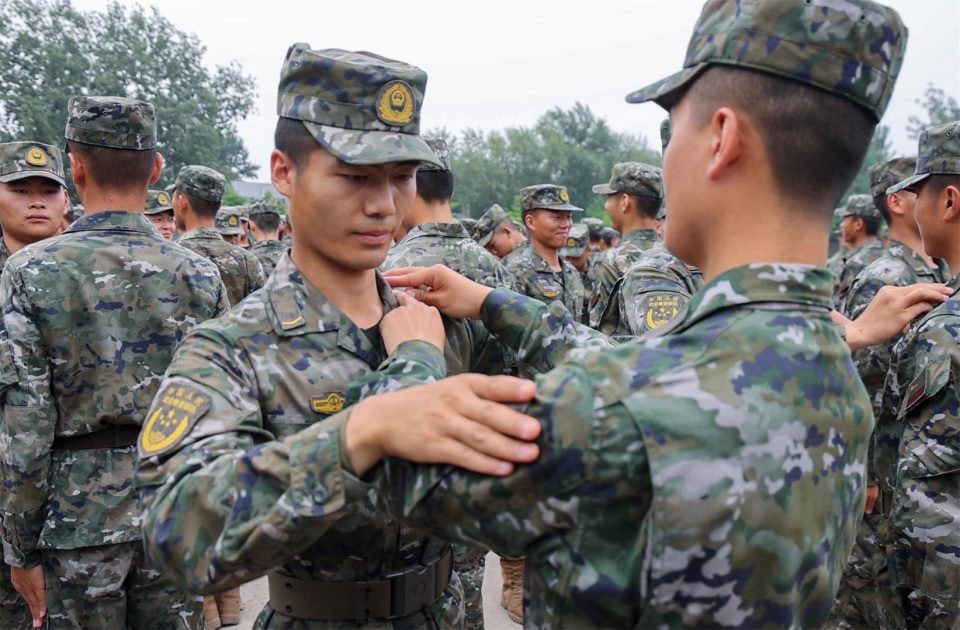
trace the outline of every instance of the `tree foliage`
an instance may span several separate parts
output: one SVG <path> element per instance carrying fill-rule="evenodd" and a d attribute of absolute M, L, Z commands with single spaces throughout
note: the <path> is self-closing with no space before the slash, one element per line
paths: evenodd
<path fill-rule="evenodd" d="M 162 183 L 172 182 L 182 165 L 203 164 L 223 172 L 230 180 L 253 176 L 257 170 L 237 132 L 237 122 L 254 112 L 255 82 L 235 63 L 210 69 L 202 61 L 207 50 L 195 35 L 180 31 L 154 7 L 125 9 L 114 1 L 101 12 L 76 10 L 68 0 L 4 0 L 0 5 L 0 140 L 30 139 L 62 146 L 68 100 L 71 96 L 99 94 L 128 97 L 152 102 L 157 110 L 159 147 L 166 160 Z"/>
<path fill-rule="evenodd" d="M 947 95 L 943 89 L 937 87 L 929 82 L 922 98 L 916 99 L 916 103 L 922 107 L 925 117 L 921 117 L 914 115 L 910 117 L 907 128 L 910 139 L 918 139 L 921 131 L 928 127 L 940 125 L 953 121 L 960 120 L 960 105 L 954 97 Z"/>
<path fill-rule="evenodd" d="M 569 189 L 571 202 L 586 209 L 588 215 L 604 217 L 602 198 L 592 193 L 591 186 L 608 180 L 612 166 L 617 162 L 638 161 L 659 165 L 661 161 L 659 152 L 651 149 L 645 137 L 615 132 L 586 105 L 577 102 L 570 110 L 554 108 L 544 113 L 532 127 L 509 127 L 502 131 L 487 132 L 470 127 L 457 137 L 445 129 L 427 131 L 426 137 L 443 137 L 451 148 L 451 165 L 457 179 L 455 206 L 463 216 L 478 217 L 495 202 L 519 217 L 519 190 L 525 186 L 543 183 L 563 185 Z"/>

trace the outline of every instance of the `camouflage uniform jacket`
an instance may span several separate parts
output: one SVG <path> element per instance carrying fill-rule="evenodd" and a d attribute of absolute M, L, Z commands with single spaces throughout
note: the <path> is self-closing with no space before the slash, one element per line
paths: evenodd
<path fill-rule="evenodd" d="M 616 348 L 573 350 L 557 368 L 537 380 L 537 398 L 526 412 L 542 421 L 539 460 L 499 479 L 449 467 L 423 466 L 389 458 L 377 472 L 381 500 L 406 523 L 453 539 L 490 546 L 495 552 L 525 555 L 525 627 L 819 627 L 826 619 L 862 513 L 865 497 L 864 463 L 872 421 L 869 400 L 857 378 L 846 347 L 830 322 L 832 278 L 826 270 L 800 265 L 762 265 L 735 268 L 715 278 L 693 297 L 684 320 Z M 563 331 L 574 330 L 570 315 L 559 317 L 533 301 L 497 289 L 484 302 L 481 319 L 508 346 L 546 357 L 568 344 Z"/>
<path fill-rule="evenodd" d="M 266 240 L 256 242 L 249 247 L 248 251 L 256 255 L 262 265 L 265 276 L 269 278 L 279 261 L 290 248 L 290 244 L 279 240 Z"/>
<path fill-rule="evenodd" d="M 257 256 L 239 247 L 224 241 L 216 229 L 201 227 L 187 231 L 177 243 L 195 252 L 214 263 L 218 268 L 226 288 L 231 305 L 236 305 L 246 296 L 263 286 L 266 276 Z"/>
<path fill-rule="evenodd" d="M 890 408 L 893 413 L 887 413 L 883 407 L 884 384 L 891 366 L 891 357 L 894 346 L 903 340 L 902 334 L 887 343 L 863 349 L 854 353 L 854 359 L 859 375 L 872 399 L 874 415 L 876 419 L 876 434 L 872 441 L 873 456 L 868 460 L 868 472 L 871 482 L 878 482 L 882 489 L 880 508 L 886 513 L 889 509 L 890 490 L 892 492 L 894 472 L 899 441 L 899 425 L 897 421 L 895 408 Z M 852 319 L 859 317 L 883 286 L 906 286 L 919 282 L 944 282 L 949 278 L 946 263 L 938 260 L 939 268 L 931 268 L 922 256 L 899 241 L 893 241 L 881 257 L 863 269 L 854 281 L 840 310 L 846 316 Z"/>
<path fill-rule="evenodd" d="M 838 283 L 845 261 L 848 250 L 841 246 L 833 255 L 828 258 L 826 266 L 827 268 L 835 278 L 835 283 Z"/>
<path fill-rule="evenodd" d="M 890 560 L 892 586 L 899 592 L 905 618 L 899 620 L 902 627 L 934 628 L 955 625 L 960 617 L 960 506 L 960 344 L 960 299 L 955 297 L 918 320 L 913 331 L 897 349 L 897 361 L 887 385 L 899 390 L 888 397 L 901 431 L 892 502 L 884 543 Z M 951 282 L 952 289 L 960 289 L 960 275 Z"/>
<path fill-rule="evenodd" d="M 617 282 L 630 267 L 647 251 L 660 242 L 655 230 L 649 229 L 632 230 L 623 236 L 618 246 L 607 250 L 599 257 L 594 268 L 595 287 L 590 300 L 590 326 L 599 329 L 601 319 L 614 292 L 614 288 Z"/>
<path fill-rule="evenodd" d="M 0 475 L 5 559 L 14 566 L 37 566 L 40 548 L 69 549 L 140 540 L 139 511 L 133 480 L 136 464 L 135 448 L 72 450 L 52 449 L 55 438 L 89 434 L 113 425 L 142 425 L 176 347 L 187 331 L 199 322 L 220 315 L 228 308 L 226 291 L 213 263 L 163 238 L 143 215 L 130 212 L 102 212 L 82 217 L 59 236 L 26 247 L 9 259 L 0 281 L 0 302 L 3 308 L 2 361 L 3 412 L 0 418 Z"/>
<path fill-rule="evenodd" d="M 858 247 L 846 256 L 835 287 L 834 302 L 835 306 L 838 310 L 843 308 L 846 302 L 846 297 L 855 279 L 864 268 L 882 256 L 884 249 L 882 242 L 878 239 L 874 239 Z"/>
<path fill-rule="evenodd" d="M 570 313 L 580 314 L 583 308 L 584 288 L 577 270 L 568 262 L 561 257 L 560 261 L 562 269 L 558 272 L 553 270 L 532 244 L 518 246 L 507 256 L 502 261 L 507 270 L 512 273 L 516 280 L 518 292 L 548 304 L 555 300 L 561 301 Z"/>
<path fill-rule="evenodd" d="M 0 269 L 1 269 L 11 254 L 1 234 L 0 235 Z"/>
<path fill-rule="evenodd" d="M 588 266 L 587 271 L 583 272 L 578 270 L 584 289 L 584 303 L 580 321 L 585 324 L 589 324 L 589 304 L 596 286 L 596 283 L 593 271 L 593 265 L 588 261 Z"/>
<path fill-rule="evenodd" d="M 512 276 L 499 260 L 475 242 L 461 223 L 438 223 L 432 222 L 418 225 L 411 229 L 402 240 L 391 249 L 381 267 L 382 270 L 413 266 L 429 266 L 435 264 L 441 264 L 476 282 L 492 288 L 514 288 L 514 282 Z"/>
<path fill-rule="evenodd" d="M 681 316 L 693 295 L 703 284 L 703 276 L 699 269 L 687 265 L 668 251 L 663 243 L 659 243 L 642 255 L 638 261 L 627 270 L 617 284 L 601 320 L 599 330 L 605 334 L 615 337 L 639 336 L 656 329 Z"/>
<path fill-rule="evenodd" d="M 345 398 L 350 381 L 374 371 L 388 359 L 377 329 L 361 330 L 303 278 L 288 255 L 283 257 L 265 285 L 224 316 L 197 327 L 181 344 L 154 405 L 154 414 L 186 397 L 202 404 L 182 436 L 168 446 L 149 450 L 144 439 L 151 436 L 149 422 L 141 435 L 141 462 L 137 477 L 146 511 L 144 526 L 145 549 L 151 561 L 185 589 L 195 592 L 219 592 L 249 581 L 275 568 L 294 577 L 324 581 L 360 581 L 382 578 L 388 571 L 438 558 L 447 548 L 446 542 L 404 529 L 375 510 L 354 478 L 340 472 L 341 432 L 347 417 Z M 436 362 L 454 372 L 480 371 L 503 372 L 496 363 L 500 345 L 488 342 L 486 330 L 477 322 L 447 321 L 446 363 L 436 350 Z M 432 608 L 392 622 L 399 626 L 429 625 L 431 618 L 442 626 L 456 626 L 462 617 L 459 581 L 455 580 Z M 353 622 L 306 623 L 268 608 L 258 622 L 269 627 L 357 627 Z M 397 306 L 392 290 L 378 274 L 377 283 L 385 312 Z"/>

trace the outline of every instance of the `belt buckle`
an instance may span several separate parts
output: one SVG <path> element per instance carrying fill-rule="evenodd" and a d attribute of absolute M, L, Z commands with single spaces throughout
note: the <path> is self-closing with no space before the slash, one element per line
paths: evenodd
<path fill-rule="evenodd" d="M 434 563 L 427 565 L 415 565 L 393 573 L 383 576 L 391 581 L 391 602 L 393 618 L 406 616 L 426 606 L 433 604 L 436 599 L 436 567 Z"/>

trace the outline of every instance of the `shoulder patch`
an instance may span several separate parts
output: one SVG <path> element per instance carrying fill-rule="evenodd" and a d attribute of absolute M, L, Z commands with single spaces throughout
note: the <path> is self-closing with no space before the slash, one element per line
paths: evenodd
<path fill-rule="evenodd" d="M 331 392 L 323 396 L 315 396 L 311 398 L 312 410 L 318 413 L 328 414 L 337 413 L 343 409 L 345 401 L 345 396 L 343 392 Z"/>
<path fill-rule="evenodd" d="M 681 296 L 675 293 L 654 293 L 644 297 L 645 322 L 649 330 L 654 330 L 666 324 L 678 315 L 681 307 Z"/>
<path fill-rule="evenodd" d="M 210 409 L 211 399 L 208 395 L 188 385 L 176 384 L 165 387 L 157 396 L 154 409 L 148 418 L 140 434 L 139 441 L 139 449 L 141 457 L 149 457 L 170 451 Z"/>
<path fill-rule="evenodd" d="M 904 393 L 902 407 L 899 415 L 901 419 L 921 402 L 937 393 L 948 383 L 950 376 L 950 359 L 947 355 L 936 359 L 926 366 L 920 374 L 911 381 Z"/>

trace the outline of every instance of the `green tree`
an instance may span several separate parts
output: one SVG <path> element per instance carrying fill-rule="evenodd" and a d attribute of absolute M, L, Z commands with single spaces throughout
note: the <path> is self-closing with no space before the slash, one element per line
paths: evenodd
<path fill-rule="evenodd" d="M 254 111 L 255 82 L 235 63 L 210 70 L 202 63 L 206 50 L 196 36 L 179 30 L 154 7 L 125 9 L 114 1 L 103 11 L 77 11 L 68 0 L 4 0 L 0 5 L 0 141 L 27 138 L 62 146 L 68 98 L 80 94 L 109 94 L 151 101 L 156 108 L 158 121 L 158 145 L 166 161 L 161 185 L 172 182 L 180 168 L 187 164 L 202 164 L 223 172 L 229 180 L 252 176 L 257 172 L 237 132 L 237 123 Z"/>
<path fill-rule="evenodd" d="M 882 124 L 877 126 L 862 167 L 860 171 L 841 202 L 841 206 L 851 194 L 867 194 L 872 196 L 870 185 L 867 173 L 870 166 L 892 159 L 894 155 L 890 138 L 890 127 Z"/>
<path fill-rule="evenodd" d="M 923 108 L 925 117 L 911 116 L 907 126 L 907 130 L 911 139 L 918 139 L 921 131 L 925 128 L 944 124 L 953 121 L 960 120 L 960 105 L 955 97 L 947 95 L 943 89 L 937 87 L 929 82 L 922 98 L 916 99 L 916 103 Z"/>
<path fill-rule="evenodd" d="M 246 204 L 250 199 L 241 195 L 229 184 L 226 187 L 222 201 L 222 206 L 240 206 Z"/>

